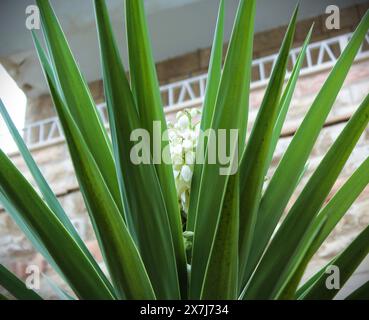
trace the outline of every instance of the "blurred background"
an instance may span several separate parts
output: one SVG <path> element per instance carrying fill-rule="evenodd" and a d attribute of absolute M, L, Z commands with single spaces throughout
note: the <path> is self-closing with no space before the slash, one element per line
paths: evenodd
<path fill-rule="evenodd" d="M 83 238 L 99 262 L 102 260 L 79 190 L 67 149 L 35 52 L 29 31 L 25 24 L 27 6 L 35 4 L 32 0 L 1 0 L 0 5 L 0 97 L 3 101 L 41 169 Z M 169 122 L 176 112 L 184 108 L 201 107 L 206 83 L 206 76 L 218 8 L 218 0 L 145 0 L 152 44 L 162 95 L 163 103 Z M 315 24 L 312 39 L 292 103 L 273 161 L 272 173 L 300 123 L 361 18 L 369 7 L 369 0 L 300 0 L 300 10 L 295 38 L 294 50 L 290 54 L 289 70 L 291 70 L 311 24 Z M 88 83 L 103 121 L 108 125 L 101 76 L 96 28 L 92 0 L 52 0 L 52 4 L 64 30 L 76 59 Z M 268 79 L 290 17 L 296 4 L 296 0 L 258 0 L 257 5 L 252 82 L 250 101 L 250 129 L 260 105 Z M 349 74 L 311 156 L 308 169 L 297 190 L 296 196 L 353 113 L 369 91 L 369 33 Z M 24 279 L 27 275 L 26 268 L 30 265 L 37 265 L 46 277 L 42 277 L 41 290 L 44 296 L 55 298 L 46 278 L 59 283 L 63 283 L 32 246 L 0 205 L 0 262 Z M 309 265 L 305 279 L 339 252 L 369 223 L 369 189 L 367 187 Z M 127 67 L 127 57 L 123 0 L 107 0 L 114 28 L 124 62 Z M 369 154 L 369 129 L 367 128 L 341 175 L 332 193 L 338 189 Z M 0 119 L 0 147 L 8 153 L 16 165 L 30 179 L 29 174 L 10 137 L 4 123 Z M 346 285 L 346 293 L 351 291 L 369 279 L 369 258 L 367 258 Z M 238 4 L 238 0 L 227 0 L 224 49 L 225 54 Z M 340 9 L 339 29 L 327 28 L 326 22 L 329 15 L 325 12 L 328 5 L 335 5 Z"/>

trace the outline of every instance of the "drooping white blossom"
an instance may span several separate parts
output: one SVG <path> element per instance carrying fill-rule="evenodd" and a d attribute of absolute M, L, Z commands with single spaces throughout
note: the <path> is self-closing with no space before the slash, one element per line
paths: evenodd
<path fill-rule="evenodd" d="M 193 173 L 191 169 L 188 165 L 184 165 L 181 170 L 181 175 L 182 179 L 186 182 L 190 182 L 192 178 L 192 175 Z"/>
<path fill-rule="evenodd" d="M 173 171 L 177 192 L 178 199 L 181 209 L 184 214 L 188 213 L 191 186 L 196 154 L 196 147 L 199 133 L 200 125 L 198 118 L 199 118 L 200 112 L 196 107 L 191 109 L 188 109 L 178 112 L 176 116 L 176 122 L 168 124 L 168 134 L 173 167 Z"/>

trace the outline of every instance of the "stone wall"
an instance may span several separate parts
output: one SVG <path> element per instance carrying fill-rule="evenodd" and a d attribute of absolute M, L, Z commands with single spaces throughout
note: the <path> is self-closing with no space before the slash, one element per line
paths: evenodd
<path fill-rule="evenodd" d="M 34 157 L 61 203 L 98 261 L 102 260 L 77 183 L 66 145 L 62 142 L 43 148 L 39 148 L 32 151 Z M 354 64 L 324 128 L 311 154 L 309 167 L 292 200 L 297 196 L 308 179 L 353 113 L 369 91 L 369 59 Z M 0 207 L 0 261 L 24 279 L 27 265 L 37 264 L 45 274 L 60 283 L 59 278 L 32 247 L 29 242 L 7 214 Z M 323 265 L 344 248 L 369 222 L 369 187 L 367 187 L 316 255 L 308 268 L 305 278 Z M 328 75 L 328 70 L 307 76 L 302 76 L 298 83 L 290 111 L 274 156 L 272 167 L 268 175 L 272 174 L 307 111 Z M 206 72 L 210 49 L 206 49 L 157 64 L 160 82 L 167 83 Z M 342 14 L 342 30 L 331 32 L 324 30 L 323 17 L 319 17 L 298 23 L 296 46 L 301 44 L 312 21 L 315 20 L 316 26 L 313 41 L 352 31 L 368 4 L 346 8 Z M 332 191 L 336 191 L 369 154 L 369 128 L 368 127 L 360 140 Z M 280 44 L 284 30 L 283 27 L 256 35 L 255 44 L 255 57 L 263 56 L 276 52 Z M 32 101 L 27 114 L 28 121 L 33 122 L 53 115 L 50 98 L 45 95 Z M 265 88 L 252 89 L 250 100 L 250 129 L 254 120 L 264 94 Z M 359 269 L 351 283 L 348 284 L 348 291 L 369 279 L 369 263 L 368 258 Z M 90 85 L 94 97 L 97 102 L 103 102 L 103 92 L 101 80 Z M 32 181 L 24 163 L 20 156 L 15 154 L 11 158 L 19 169 Z M 42 290 L 45 295 L 53 297 L 51 290 L 43 277 Z"/>

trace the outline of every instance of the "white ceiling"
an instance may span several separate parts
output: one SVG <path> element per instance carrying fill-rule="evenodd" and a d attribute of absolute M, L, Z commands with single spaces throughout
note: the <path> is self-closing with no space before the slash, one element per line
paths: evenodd
<path fill-rule="evenodd" d="M 0 50 L 0 56 L 6 56 L 26 50 L 30 48 L 32 44 L 29 34 L 26 29 L 24 24 L 25 18 L 25 8 L 29 5 L 35 4 L 35 0 L 0 0 L 0 38 L 2 42 Z M 73 36 L 77 32 L 83 32 L 91 27 L 95 32 L 93 23 L 94 23 L 93 0 L 51 0 L 52 5 L 60 20 L 62 22 L 65 33 Z M 152 15 L 164 10 L 180 7 L 203 1 L 201 0 L 144 0 L 147 15 Z M 123 0 L 106 0 L 113 21 L 120 21 L 124 10 L 123 5 Z"/>
<path fill-rule="evenodd" d="M 210 47 L 212 41 L 219 0 L 145 0 L 155 60 L 160 61 L 202 48 Z M 29 32 L 25 27 L 25 6 L 34 4 L 34 0 L 0 0 L 0 59 L 8 58 L 17 63 L 22 62 L 18 83 L 22 84 L 27 83 L 32 85 L 37 93 L 47 90 L 33 49 Z M 93 4 L 92 0 L 51 0 L 78 62 L 88 81 L 92 81 L 100 78 L 99 57 L 96 30 L 94 19 Z M 258 0 L 255 28 L 256 32 L 270 29 L 287 23 L 298 0 Z M 323 14 L 327 5 L 337 3 L 341 8 L 369 0 L 300 0 L 300 20 L 305 18 Z M 126 61 L 125 36 L 123 16 L 123 0 L 107 0 L 107 2 L 124 61 Z M 226 13 L 225 40 L 228 40 L 232 29 L 234 16 L 239 0 L 226 0 Z"/>

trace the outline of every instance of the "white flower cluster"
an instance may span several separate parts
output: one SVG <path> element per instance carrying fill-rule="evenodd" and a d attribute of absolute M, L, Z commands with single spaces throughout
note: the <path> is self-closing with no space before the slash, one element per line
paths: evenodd
<path fill-rule="evenodd" d="M 179 204 L 184 214 L 188 214 L 190 190 L 194 165 L 195 164 L 196 148 L 200 128 L 200 124 L 198 120 L 198 115 L 201 113 L 199 109 L 191 108 L 177 113 L 175 123 L 168 123 L 168 131 L 173 168 Z"/>

